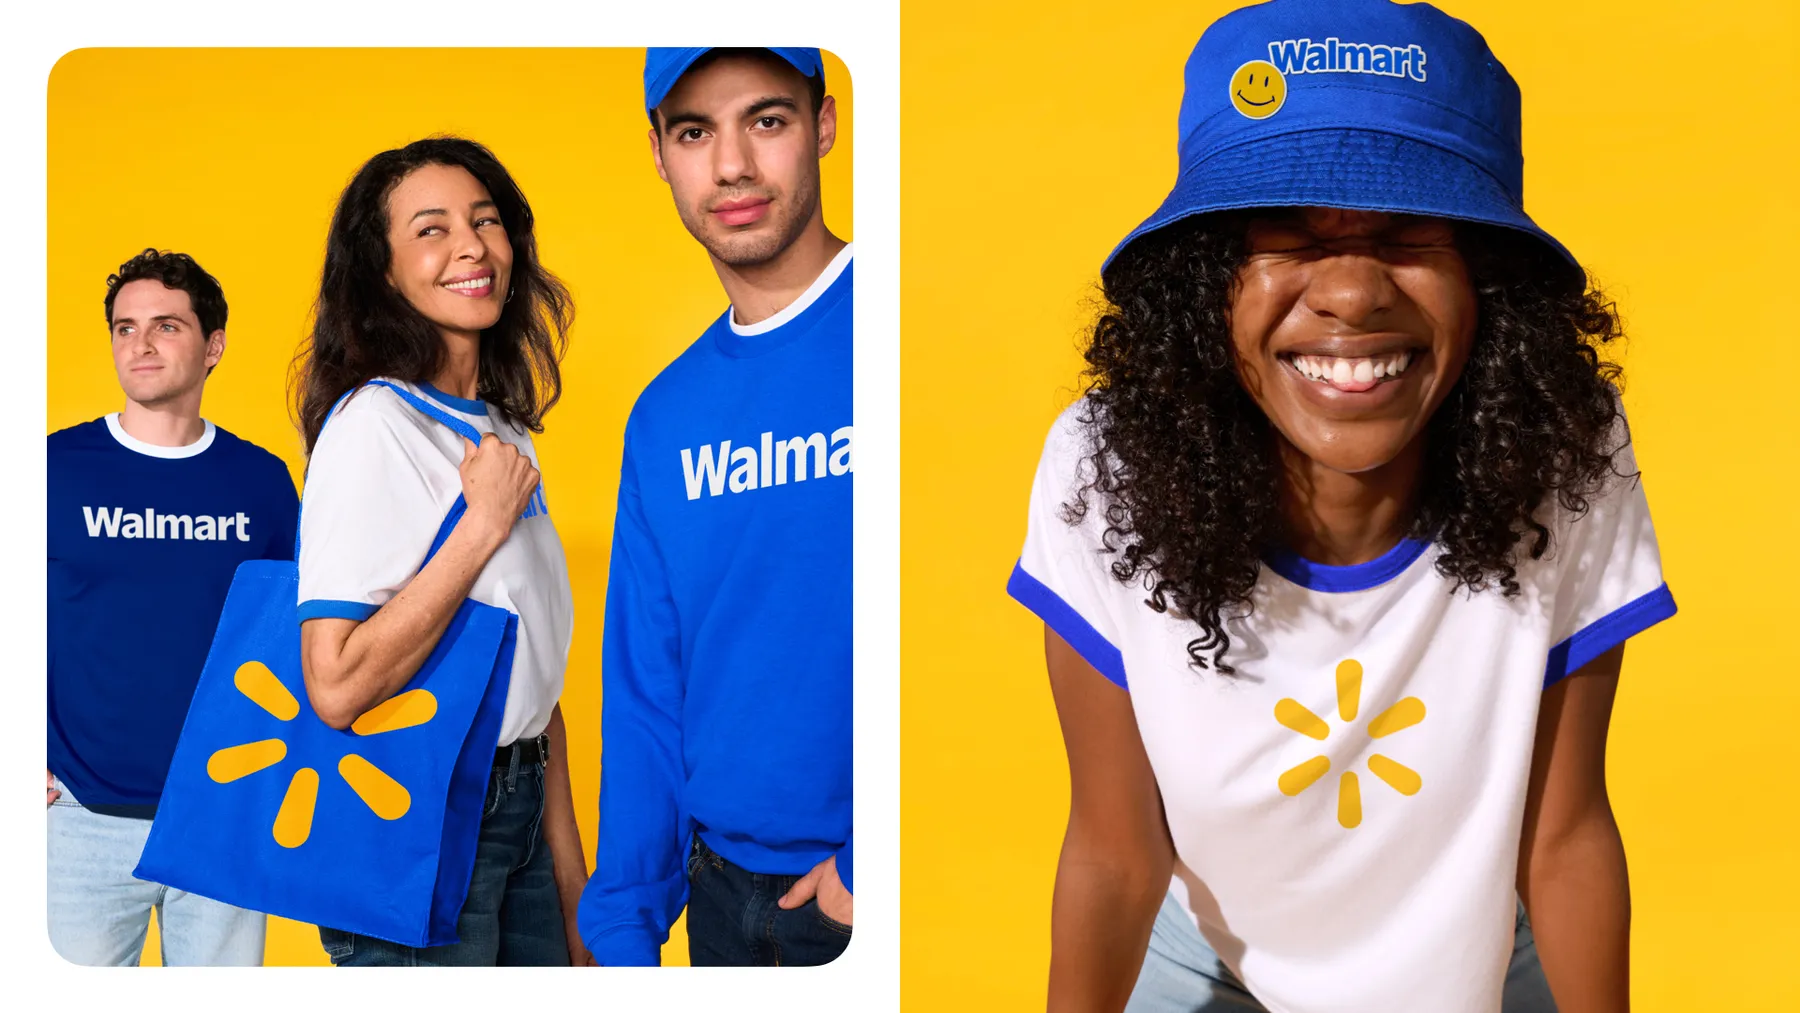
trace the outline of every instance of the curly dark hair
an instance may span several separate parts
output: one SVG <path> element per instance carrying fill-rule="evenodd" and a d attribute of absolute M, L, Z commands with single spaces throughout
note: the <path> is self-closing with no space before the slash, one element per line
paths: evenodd
<path fill-rule="evenodd" d="M 385 279 L 392 258 L 388 240 L 387 197 L 413 171 L 428 164 L 463 168 L 482 184 L 492 198 L 512 248 L 511 293 L 496 324 L 482 333 L 478 367 L 478 396 L 509 421 L 541 433 L 543 416 L 561 396 L 560 363 L 573 317 L 573 303 L 567 288 L 540 263 L 535 240 L 535 218 L 523 192 L 492 152 L 477 142 L 455 137 L 431 137 L 373 156 L 357 171 L 340 198 L 329 227 L 323 271 L 312 330 L 290 366 L 290 396 L 309 455 L 333 406 L 342 395 L 381 375 L 414 382 L 426 382 L 439 370 L 446 347 L 436 328 Z"/>
<path fill-rule="evenodd" d="M 1086 405 L 1080 420 L 1089 428 L 1092 476 L 1064 506 L 1064 520 L 1079 524 L 1097 493 L 1113 578 L 1148 590 L 1147 607 L 1194 621 L 1201 633 L 1186 646 L 1193 665 L 1229 674 L 1227 619 L 1249 615 L 1262 557 L 1281 542 L 1280 475 L 1275 429 L 1238 381 L 1229 317 L 1252 211 L 1198 215 L 1138 239 L 1118 255 L 1103 276 L 1105 305 L 1086 351 Z M 1622 332 L 1613 304 L 1545 243 L 1515 230 L 1458 222 L 1457 237 L 1479 302 L 1476 332 L 1466 369 L 1427 425 L 1423 485 L 1408 535 L 1443 546 L 1435 567 L 1458 588 L 1520 593 L 1515 570 L 1521 548 L 1534 560 L 1550 549 L 1551 531 L 1536 513 L 1553 493 L 1561 507 L 1579 517 L 1612 471 L 1622 417 L 1617 398 L 1622 372 L 1599 351 Z"/>
<path fill-rule="evenodd" d="M 188 293 L 203 338 L 226 327 L 228 308 L 220 283 L 187 254 L 147 248 L 121 265 L 116 273 L 109 275 L 104 303 L 109 330 L 112 324 L 115 301 L 121 287 L 133 281 L 147 279 L 156 280 L 167 288 Z"/>

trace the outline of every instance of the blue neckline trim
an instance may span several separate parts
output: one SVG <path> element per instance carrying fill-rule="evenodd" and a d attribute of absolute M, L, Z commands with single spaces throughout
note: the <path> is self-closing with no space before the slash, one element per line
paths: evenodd
<path fill-rule="evenodd" d="M 447 407 L 460 412 L 485 418 L 488 414 L 488 405 L 483 401 L 466 399 L 450 395 L 425 382 L 417 384 L 423 393 Z"/>
<path fill-rule="evenodd" d="M 1332 593 L 1341 593 L 1367 590 L 1381 585 L 1397 577 L 1422 555 L 1429 546 L 1430 542 L 1404 537 L 1396 545 L 1374 560 L 1346 566 L 1336 566 L 1313 562 L 1287 550 L 1272 550 L 1265 555 L 1265 563 L 1277 574 L 1295 584 L 1310 590 Z"/>

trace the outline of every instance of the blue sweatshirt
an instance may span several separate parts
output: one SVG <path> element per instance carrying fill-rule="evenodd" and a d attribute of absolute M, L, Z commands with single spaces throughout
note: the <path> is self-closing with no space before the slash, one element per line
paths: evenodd
<path fill-rule="evenodd" d="M 578 925 L 587 947 L 602 965 L 653 965 L 688 897 L 686 862 L 694 833 L 720 856 L 754 873 L 800 876 L 835 853 L 839 877 L 852 890 L 852 271 L 847 247 L 807 293 L 775 318 L 744 329 L 731 324 L 729 310 L 644 390 L 627 422 L 609 579 L 603 652 L 603 749 L 596 868 L 579 904 Z"/>
<path fill-rule="evenodd" d="M 110 815 L 151 818 L 235 571 L 243 560 L 292 558 L 298 509 L 296 491 L 285 464 L 272 454 L 208 423 L 200 441 L 188 447 L 157 447 L 132 439 L 111 416 L 52 433 L 47 440 L 48 644 L 47 766 L 85 808 Z"/>

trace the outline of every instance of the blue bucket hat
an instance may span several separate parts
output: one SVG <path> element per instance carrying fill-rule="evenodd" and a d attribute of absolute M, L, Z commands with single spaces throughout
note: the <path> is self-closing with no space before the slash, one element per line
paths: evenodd
<path fill-rule="evenodd" d="M 1475 28 L 1425 3 L 1393 3 L 1386 0 L 1275 0 L 1229 13 L 1206 29 L 1185 66 L 1177 181 L 1167 200 L 1108 255 L 1102 273 L 1133 240 L 1192 215 L 1229 209 L 1283 206 L 1317 206 L 1411 213 L 1503 226 L 1533 235 L 1578 268 L 1572 255 L 1524 212 L 1519 88 Z"/>
<path fill-rule="evenodd" d="M 697 61 L 714 47 L 684 48 L 653 48 L 647 50 L 644 72 L 645 110 L 654 110 L 665 98 L 686 71 Z M 822 75 L 823 67 L 821 52 L 818 48 L 767 47 L 769 52 L 776 54 L 808 78 Z"/>

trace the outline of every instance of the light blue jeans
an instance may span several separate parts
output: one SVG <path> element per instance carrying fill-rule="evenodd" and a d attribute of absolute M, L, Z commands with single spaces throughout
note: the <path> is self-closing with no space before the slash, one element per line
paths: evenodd
<path fill-rule="evenodd" d="M 1166 895 L 1155 922 L 1145 960 L 1125 1013 L 1267 1013 L 1266 1008 L 1256 1000 L 1210 947 L 1173 893 Z M 1502 1013 L 1553 1013 L 1557 1010 L 1537 955 L 1523 905 L 1519 906 L 1513 957 L 1503 984 Z"/>
<path fill-rule="evenodd" d="M 79 804 L 59 778 L 54 785 L 62 793 L 47 812 L 48 929 L 53 948 L 70 963 L 92 966 L 129 966 L 140 964 L 152 908 L 156 911 L 161 939 L 161 954 L 164 965 L 260 966 L 264 957 L 266 916 L 133 877 L 152 821 L 93 813 Z"/>

